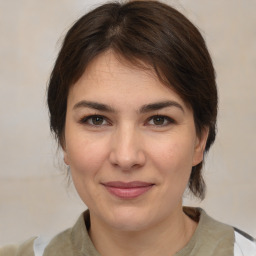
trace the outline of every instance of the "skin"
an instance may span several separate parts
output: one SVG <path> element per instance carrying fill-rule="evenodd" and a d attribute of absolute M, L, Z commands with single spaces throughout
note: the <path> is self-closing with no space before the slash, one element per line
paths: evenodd
<path fill-rule="evenodd" d="M 182 196 L 187 185 L 192 166 L 196 165 L 202 161 L 204 149 L 207 137 L 207 130 L 203 131 L 199 139 L 196 133 L 192 110 L 174 90 L 163 85 L 151 68 L 144 70 L 132 66 L 123 60 L 116 58 L 115 54 L 110 51 L 95 58 L 90 64 L 80 79 L 71 87 L 68 97 L 67 111 L 65 128 L 64 159 L 71 169 L 71 173 L 74 184 L 81 198 L 90 210 L 91 222 L 90 236 L 97 250 L 103 255 L 172 255 L 185 246 L 193 234 L 197 224 L 184 214 L 182 208 Z M 152 184 L 149 190 L 135 198 L 120 198 L 110 193 L 104 184 L 111 181 L 120 181 L 125 182 L 140 181 Z M 163 102 L 168 102 L 169 106 L 164 106 Z M 106 109 L 102 109 L 102 103 Z"/>

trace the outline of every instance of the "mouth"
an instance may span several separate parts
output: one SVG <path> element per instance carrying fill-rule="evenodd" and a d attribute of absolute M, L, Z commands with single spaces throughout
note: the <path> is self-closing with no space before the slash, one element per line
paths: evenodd
<path fill-rule="evenodd" d="M 126 182 L 116 181 L 110 181 L 112 182 L 108 182 L 101 184 L 104 185 L 108 192 L 117 197 L 123 199 L 133 199 L 138 197 L 149 191 L 154 185 L 155 184 L 139 181 Z"/>

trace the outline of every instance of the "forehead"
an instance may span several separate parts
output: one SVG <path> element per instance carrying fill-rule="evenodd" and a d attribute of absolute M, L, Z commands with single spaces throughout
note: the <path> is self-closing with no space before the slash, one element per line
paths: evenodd
<path fill-rule="evenodd" d="M 78 81 L 71 87 L 69 94 L 69 98 L 86 96 L 87 97 L 97 97 L 97 98 L 109 95 L 111 93 L 117 96 L 121 94 L 134 98 L 144 95 L 150 99 L 154 100 L 154 96 L 159 101 L 159 97 L 165 98 L 166 96 L 175 98 L 179 101 L 183 103 L 183 101 L 180 96 L 176 93 L 172 87 L 164 85 L 159 79 L 154 69 L 149 65 L 141 61 L 138 61 L 138 66 L 118 56 L 112 52 L 109 51 L 99 55 L 90 62 L 85 71 Z"/>
<path fill-rule="evenodd" d="M 109 50 L 99 55 L 92 60 L 86 68 L 85 72 L 83 73 L 82 78 L 89 80 L 91 79 L 95 80 L 104 78 L 109 79 L 117 80 L 130 78 L 131 79 L 146 80 L 154 80 L 158 83 L 160 82 L 158 77 L 154 69 L 148 64 L 138 59 L 134 60 L 135 59 L 128 60 L 121 56 L 114 53 L 113 51 Z"/>

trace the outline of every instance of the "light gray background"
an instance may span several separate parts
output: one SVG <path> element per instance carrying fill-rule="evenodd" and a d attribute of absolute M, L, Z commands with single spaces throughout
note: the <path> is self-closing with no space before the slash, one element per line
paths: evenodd
<path fill-rule="evenodd" d="M 82 0 L 43 0 L 0 0 L 0 245 L 12 242 L 19 242 L 34 235 L 52 235 L 72 225 L 85 207 L 72 188 L 67 188 L 64 172 L 60 170 L 59 162 L 63 162 L 61 155 L 56 153 L 56 146 L 49 132 L 45 91 L 48 78 L 63 37 L 72 22 L 101 1 Z M 186 204 L 200 205 L 206 209 L 208 213 L 218 219 L 238 227 L 256 236 L 256 162 L 256 106 L 255 102 L 256 94 L 255 80 L 256 70 L 256 0 L 188 0 L 166 2 L 175 6 L 191 19 L 201 30 L 208 44 L 217 72 L 217 79 L 220 97 L 218 130 L 218 138 L 208 157 L 205 172 L 208 188 L 206 200 L 202 203 L 185 199 Z"/>

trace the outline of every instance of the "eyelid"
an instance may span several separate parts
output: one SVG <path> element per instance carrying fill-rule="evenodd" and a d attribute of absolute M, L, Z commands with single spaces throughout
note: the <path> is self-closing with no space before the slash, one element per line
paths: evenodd
<path fill-rule="evenodd" d="M 111 121 L 106 117 L 104 115 L 96 114 L 89 114 L 91 115 L 82 116 L 84 117 L 80 118 L 78 122 L 83 125 L 87 125 L 89 126 L 98 128 L 104 126 L 108 126 L 112 125 Z M 168 116 L 159 114 L 158 114 L 151 116 L 146 119 L 144 126 L 145 125 L 153 126 L 159 128 L 169 126 L 167 125 L 175 124 L 176 122 L 174 119 Z M 164 124 L 150 124 L 150 122 L 155 118 L 163 118 L 164 120 Z M 102 124 L 93 124 L 91 121 L 91 123 L 88 121 L 93 119 L 98 117 L 103 119 Z"/>
<path fill-rule="evenodd" d="M 111 125 L 110 121 L 109 120 L 109 119 L 102 115 L 98 114 L 92 114 L 94 115 L 89 115 L 83 116 L 83 117 L 79 119 L 79 123 L 84 125 L 88 125 L 94 127 L 99 127 L 109 125 Z M 97 125 L 93 124 L 91 124 L 87 121 L 93 118 L 96 117 L 103 118 L 106 123 L 107 121 L 107 124 L 101 124 Z"/>
<path fill-rule="evenodd" d="M 158 125 L 154 124 L 149 124 L 149 125 L 157 127 L 163 127 L 167 126 L 171 124 L 175 124 L 177 122 L 174 119 L 168 116 L 164 115 L 157 114 L 157 115 L 150 116 L 146 121 L 147 125 L 152 119 L 157 117 L 164 118 L 167 122 L 167 124 Z"/>

